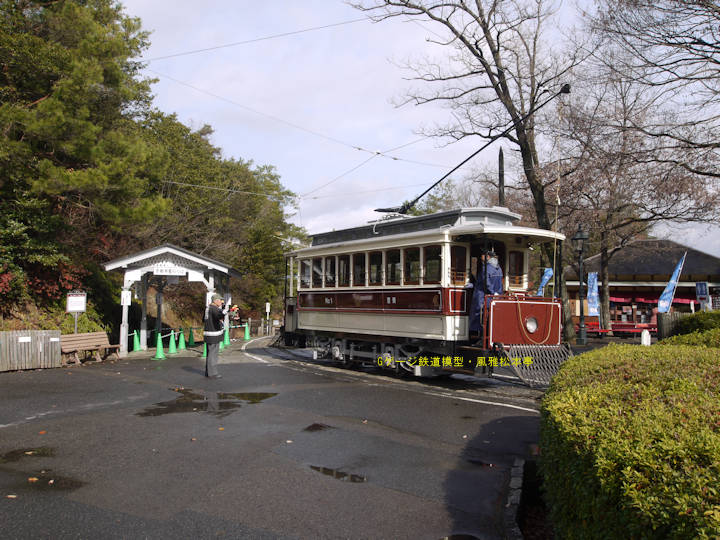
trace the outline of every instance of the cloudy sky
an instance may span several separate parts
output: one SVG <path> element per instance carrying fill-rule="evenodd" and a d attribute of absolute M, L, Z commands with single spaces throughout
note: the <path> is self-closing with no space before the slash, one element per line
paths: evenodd
<path fill-rule="evenodd" d="M 397 107 L 405 92 L 418 83 L 406 80 L 411 74 L 400 67 L 405 61 L 429 56 L 440 60 L 445 51 L 428 41 L 436 27 L 398 18 L 375 24 L 340 0 L 273 0 L 269 2 L 217 0 L 122 0 L 128 14 L 142 19 L 144 29 L 151 31 L 151 46 L 146 52 L 147 76 L 159 79 L 154 88 L 156 106 L 167 113 L 176 113 L 180 121 L 196 128 L 208 123 L 216 130 L 211 140 L 228 157 L 275 167 L 285 187 L 299 195 L 299 207 L 292 221 L 312 233 L 362 224 L 379 216 L 373 208 L 398 205 L 416 196 L 485 142 L 479 139 L 448 144 L 418 135 L 420 128 L 445 122 L 450 112 L 435 105 Z M 720 255 L 720 231 L 686 227 L 680 232 L 671 229 L 664 233 L 698 249 Z M 497 149 L 489 148 L 471 164 L 477 165 L 496 160 Z M 201 49 L 211 49 L 193 54 L 181 54 Z"/>

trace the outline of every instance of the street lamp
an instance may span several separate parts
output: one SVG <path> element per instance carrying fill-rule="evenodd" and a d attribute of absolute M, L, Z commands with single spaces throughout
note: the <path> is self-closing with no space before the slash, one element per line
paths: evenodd
<path fill-rule="evenodd" d="M 587 343 L 587 339 L 584 315 L 584 292 L 583 283 L 584 279 L 583 272 L 583 259 L 585 248 L 585 243 L 589 236 L 587 232 L 582 229 L 582 224 L 579 224 L 577 232 L 571 239 L 574 249 L 578 253 L 579 263 L 579 294 L 580 310 L 579 333 L 576 342 L 579 345 L 584 345 Z"/>

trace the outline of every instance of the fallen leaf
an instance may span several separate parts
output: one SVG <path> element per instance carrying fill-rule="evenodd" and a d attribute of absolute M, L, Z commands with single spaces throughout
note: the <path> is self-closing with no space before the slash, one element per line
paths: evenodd
<path fill-rule="evenodd" d="M 30 477 L 27 479 L 29 483 L 34 483 L 39 481 L 39 478 L 35 477 Z"/>
<path fill-rule="evenodd" d="M 46 430 L 42 430 L 38 432 L 41 435 L 43 435 L 47 433 L 47 431 Z"/>
<path fill-rule="evenodd" d="M 219 427 L 218 430 L 220 431 L 224 431 L 225 428 L 223 427 Z"/>

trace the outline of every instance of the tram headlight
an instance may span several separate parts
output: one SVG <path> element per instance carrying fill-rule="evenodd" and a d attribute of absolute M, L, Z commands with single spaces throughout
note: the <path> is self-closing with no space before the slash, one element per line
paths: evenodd
<path fill-rule="evenodd" d="M 537 319 L 533 317 L 529 317 L 525 319 L 525 324 L 526 328 L 529 333 L 533 333 L 537 331 L 538 325 Z"/>

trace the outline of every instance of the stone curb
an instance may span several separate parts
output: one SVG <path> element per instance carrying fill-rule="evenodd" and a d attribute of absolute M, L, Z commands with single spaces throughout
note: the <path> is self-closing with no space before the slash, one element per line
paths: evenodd
<path fill-rule="evenodd" d="M 523 536 L 517 523 L 517 516 L 521 499 L 525 460 L 520 458 L 516 458 L 511 469 L 509 490 L 504 510 L 504 515 L 505 535 L 508 540 L 522 540 Z"/>

